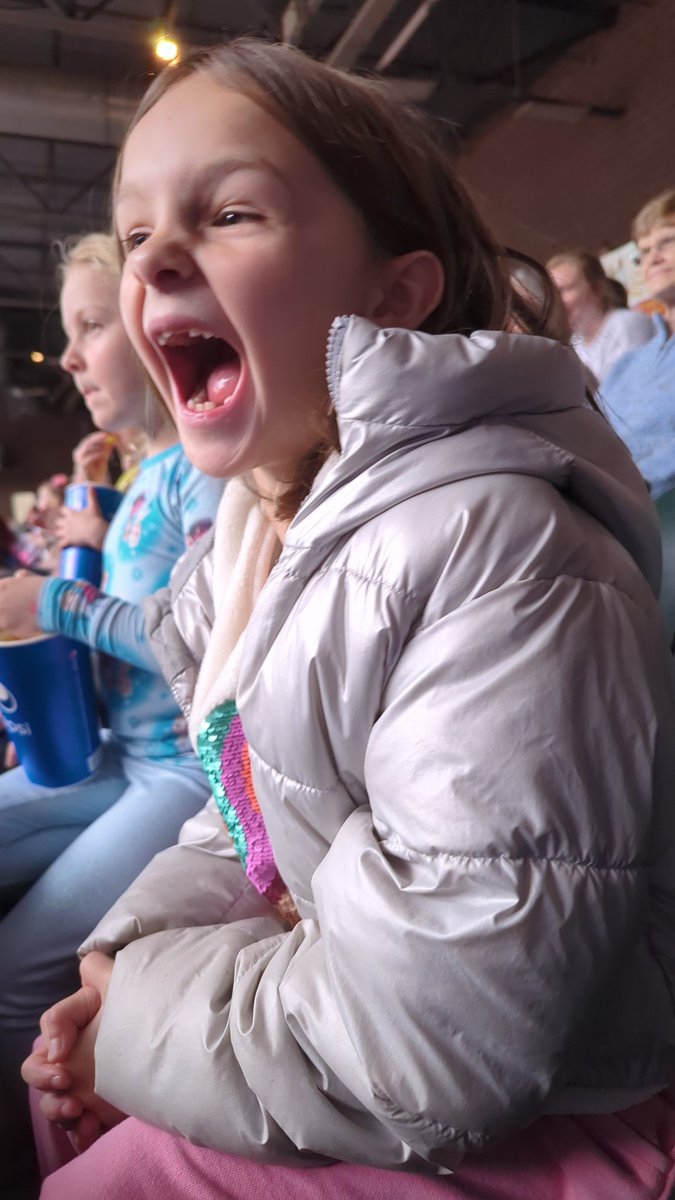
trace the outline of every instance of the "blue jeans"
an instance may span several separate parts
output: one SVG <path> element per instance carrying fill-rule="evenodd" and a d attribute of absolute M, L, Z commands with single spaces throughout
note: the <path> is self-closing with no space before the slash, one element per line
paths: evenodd
<path fill-rule="evenodd" d="M 29 1153 L 30 1137 L 24 1086 L 19 1075 L 20 1064 L 29 1052 L 43 1011 L 79 986 L 76 950 L 83 939 L 156 853 L 175 842 L 182 824 L 207 802 L 211 788 L 198 760 L 192 756 L 155 760 L 131 758 L 112 739 L 106 739 L 102 767 L 88 780 L 72 788 L 46 789 L 30 783 L 20 767 L 0 777 L 0 881 L 8 885 L 35 883 L 0 923 L 0 1195 L 5 1195 L 1 1180 L 8 1162 Z"/>

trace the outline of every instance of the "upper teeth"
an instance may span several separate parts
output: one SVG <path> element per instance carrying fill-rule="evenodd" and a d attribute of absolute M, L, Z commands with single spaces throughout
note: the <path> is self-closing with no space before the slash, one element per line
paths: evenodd
<path fill-rule="evenodd" d="M 197 329 L 188 329 L 190 330 L 172 331 L 162 331 L 156 337 L 156 341 L 161 347 L 186 337 L 193 338 L 201 338 L 205 340 L 212 339 L 215 335 L 211 333 Z"/>

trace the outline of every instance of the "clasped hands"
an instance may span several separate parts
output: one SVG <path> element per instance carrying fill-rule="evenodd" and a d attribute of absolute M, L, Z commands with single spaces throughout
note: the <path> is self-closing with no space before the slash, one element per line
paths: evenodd
<path fill-rule="evenodd" d="M 104 954 L 92 952 L 82 960 L 80 971 L 83 986 L 76 992 L 58 1003 L 44 1013 L 41 1019 L 42 1042 L 25 1061 L 22 1067 L 22 1077 L 26 1083 L 43 1093 L 39 1107 L 46 1118 L 68 1129 L 71 1141 L 77 1153 L 82 1153 L 107 1129 L 123 1120 L 126 1115 L 97 1096 L 94 1090 L 94 1048 L 100 1022 L 101 1012 L 113 967 L 113 960 Z"/>

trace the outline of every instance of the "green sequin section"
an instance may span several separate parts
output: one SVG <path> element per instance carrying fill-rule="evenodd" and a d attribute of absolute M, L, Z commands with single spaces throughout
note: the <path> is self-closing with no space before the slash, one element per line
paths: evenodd
<path fill-rule="evenodd" d="M 215 801 L 231 835 L 237 853 L 245 869 L 248 857 L 248 847 L 246 835 L 235 808 L 231 803 L 222 781 L 221 768 L 223 746 L 230 732 L 233 721 L 238 715 L 234 701 L 226 701 L 211 712 L 202 722 L 198 730 L 197 745 L 198 754 L 210 783 Z"/>

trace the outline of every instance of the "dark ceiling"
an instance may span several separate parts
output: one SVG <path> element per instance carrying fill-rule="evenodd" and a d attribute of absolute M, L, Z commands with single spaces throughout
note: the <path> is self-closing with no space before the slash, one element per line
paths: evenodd
<path fill-rule="evenodd" d="M 521 104 L 536 95 L 536 77 L 577 41 L 614 23 L 622 1 L 594 0 L 193 0 L 167 4 L 154 0 L 0 0 L 0 360 L 5 336 L 5 381 L 29 389 L 39 376 L 47 384 L 47 366 L 36 370 L 27 354 L 39 338 L 48 357 L 57 353 L 60 339 L 54 308 L 54 240 L 106 224 L 108 190 L 116 147 L 135 102 L 158 67 L 152 51 L 153 34 L 171 28 L 183 46 L 213 44 L 228 37 L 252 32 L 295 42 L 313 55 L 350 69 L 378 71 L 395 80 L 402 92 L 443 118 L 448 136 L 458 145 L 474 136 L 480 125 L 505 106 Z"/>

